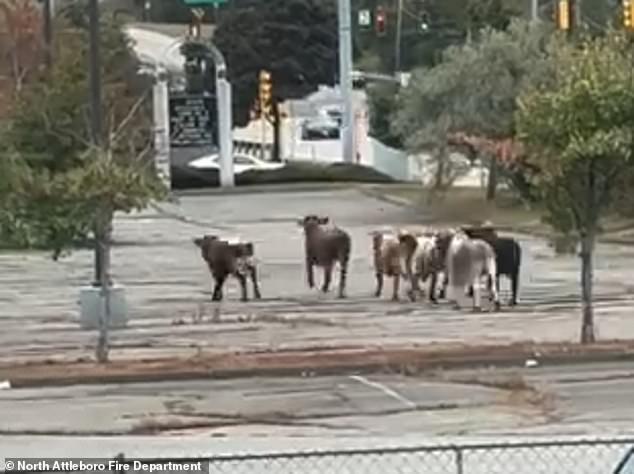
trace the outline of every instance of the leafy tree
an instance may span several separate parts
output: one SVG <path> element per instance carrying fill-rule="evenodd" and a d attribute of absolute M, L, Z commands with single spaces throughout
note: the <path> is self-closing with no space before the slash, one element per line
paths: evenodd
<path fill-rule="evenodd" d="M 365 88 L 368 95 L 370 122 L 370 132 L 373 137 L 387 145 L 396 148 L 402 148 L 403 144 L 400 136 L 393 133 L 390 126 L 391 118 L 395 111 L 396 103 L 395 98 L 398 92 L 398 85 L 390 83 L 374 83 Z"/>
<path fill-rule="evenodd" d="M 522 96 L 517 118 L 519 136 L 532 151 L 529 158 L 542 170 L 538 184 L 550 223 L 554 228 L 564 232 L 574 232 L 581 241 L 582 330 L 581 341 L 586 344 L 594 341 L 593 301 L 592 296 L 593 270 L 593 255 L 597 236 L 601 230 L 601 217 L 617 194 L 616 184 L 622 174 L 632 170 L 634 163 L 634 135 L 634 89 L 630 46 L 625 38 L 617 33 L 610 33 L 607 37 L 584 41 L 582 47 L 562 47 L 557 58 L 558 67 L 554 87 L 533 89 Z"/>
<path fill-rule="evenodd" d="M 497 30 L 506 30 L 510 25 L 512 18 L 521 15 L 522 11 L 521 7 L 516 1 L 510 0 L 469 0 L 466 7 L 468 27 L 473 30 L 480 30 L 487 27 Z"/>
<path fill-rule="evenodd" d="M 545 84 L 553 76 L 555 64 L 551 60 L 550 52 L 556 45 L 556 41 L 551 40 L 550 28 L 515 20 L 506 31 L 483 29 L 477 41 L 447 50 L 441 63 L 431 69 L 415 75 L 409 87 L 402 92 L 401 108 L 394 123 L 395 131 L 404 137 L 419 137 L 414 144 L 410 138 L 409 144 L 415 152 L 417 147 L 425 146 L 425 139 L 419 140 L 426 135 L 433 140 L 449 140 L 456 144 L 455 135 L 464 134 L 472 138 L 461 141 L 489 162 L 490 182 L 487 194 L 490 199 L 494 196 L 497 172 L 501 170 L 519 185 L 524 197 L 530 197 L 530 183 L 524 179 L 525 167 L 517 165 L 519 161 L 500 161 L 496 143 L 501 146 L 515 136 L 514 114 L 516 110 L 516 100 L 522 90 L 529 84 Z M 442 130 L 438 130 L 438 123 L 447 124 Z"/>
<path fill-rule="evenodd" d="M 129 41 L 117 23 L 106 17 L 102 25 L 101 46 L 103 54 L 103 112 L 105 132 L 101 146 L 95 147 L 91 142 L 88 127 L 88 39 L 86 29 L 68 26 L 57 35 L 55 61 L 52 68 L 35 81 L 26 86 L 20 95 L 18 105 L 10 116 L 8 129 L 4 132 L 2 166 L 12 172 L 10 181 L 3 187 L 0 181 L 0 200 L 6 206 L 0 216 L 0 231 L 21 245 L 51 248 L 55 259 L 78 240 L 85 240 L 91 233 L 96 243 L 96 254 L 102 261 L 99 279 L 108 309 L 111 234 L 114 213 L 143 209 L 151 200 L 163 198 L 166 190 L 158 178 L 149 157 L 151 130 L 147 90 L 138 90 L 134 81 L 136 72 Z M 97 356 L 101 363 L 108 358 L 107 324 L 102 320 Z"/>
<path fill-rule="evenodd" d="M 435 159 L 435 177 L 434 188 L 439 190 L 445 188 L 456 176 L 449 160 L 447 145 L 449 134 L 459 126 L 459 115 L 454 112 L 457 103 L 455 97 L 460 95 L 461 84 L 456 74 L 457 69 L 463 68 L 463 74 L 467 74 L 471 60 L 467 55 L 462 54 L 462 49 L 452 46 L 445 54 L 447 61 L 432 68 L 416 70 L 412 75 L 409 85 L 400 92 L 398 99 L 397 111 L 392 124 L 394 133 L 401 137 L 406 148 L 415 154 L 433 152 Z"/>
<path fill-rule="evenodd" d="M 37 7 L 31 0 L 1 0 L 0 5 L 0 31 L 4 30 L 7 33 L 0 33 L 1 40 L 0 45 L 0 76 L 5 75 L 9 78 L 9 91 L 0 91 L 0 95 L 4 94 L 11 95 L 19 92 L 30 75 L 37 71 L 42 58 L 42 40 L 40 32 L 42 19 Z"/>
<path fill-rule="evenodd" d="M 281 99 L 300 98 L 316 89 L 319 84 L 334 84 L 338 68 L 337 10 L 334 0 L 275 0 L 264 2 L 257 0 L 238 0 L 221 15 L 218 27 L 214 35 L 214 42 L 226 57 L 233 94 L 233 110 L 234 122 L 239 125 L 248 124 L 250 108 L 254 105 L 257 92 L 258 73 L 261 68 L 272 72 L 273 93 Z"/>

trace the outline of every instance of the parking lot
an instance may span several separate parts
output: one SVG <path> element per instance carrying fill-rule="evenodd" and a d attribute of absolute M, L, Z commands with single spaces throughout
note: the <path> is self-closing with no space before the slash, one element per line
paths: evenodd
<path fill-rule="evenodd" d="M 518 235 L 524 251 L 519 307 L 496 313 L 473 314 L 469 311 L 456 311 L 445 305 L 431 306 L 426 302 L 389 302 L 389 283 L 382 299 L 373 298 L 374 282 L 369 231 L 384 226 L 404 226 L 424 223 L 425 215 L 379 201 L 352 189 L 339 191 L 192 196 L 182 198 L 178 206 L 171 206 L 168 213 L 150 210 L 138 215 L 118 216 L 115 225 L 116 246 L 113 253 L 114 280 L 125 286 L 130 313 L 129 327 L 112 333 L 113 357 L 157 357 L 196 354 L 202 352 L 295 349 L 353 345 L 418 344 L 433 342 L 499 343 L 523 340 L 549 341 L 578 340 L 580 321 L 578 298 L 579 263 L 577 257 L 555 256 L 543 240 Z M 80 287 L 91 281 L 93 268 L 91 250 L 81 250 L 56 263 L 41 253 L 7 253 L 0 255 L 0 362 L 31 358 L 80 358 L 92 355 L 96 332 L 79 330 L 77 301 Z M 303 265 L 303 238 L 295 219 L 306 213 L 326 214 L 352 234 L 353 248 L 347 300 L 337 300 L 333 291 L 326 296 L 306 287 Z M 220 311 L 220 322 L 213 320 L 210 276 L 191 238 L 209 232 L 249 239 L 255 241 L 264 300 L 239 303 L 236 283 L 230 280 Z M 597 334 L 602 339 L 629 338 L 633 335 L 631 267 L 634 249 L 615 246 L 598 246 L 595 277 Z M 506 282 L 502 282 L 504 300 L 508 297 Z M 202 323 L 194 324 L 193 319 L 202 315 Z M 189 217 L 185 223 L 176 214 Z"/>

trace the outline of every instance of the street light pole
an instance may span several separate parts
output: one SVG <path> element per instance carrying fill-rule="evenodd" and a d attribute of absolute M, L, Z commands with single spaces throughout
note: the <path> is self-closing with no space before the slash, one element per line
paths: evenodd
<path fill-rule="evenodd" d="M 43 10 L 43 31 L 45 43 L 45 58 L 46 66 L 50 68 L 52 64 L 52 15 L 51 0 L 44 0 Z"/>
<path fill-rule="evenodd" d="M 96 351 L 96 358 L 99 363 L 107 363 L 109 348 L 108 335 L 111 311 L 110 302 L 110 279 L 109 275 L 110 269 L 110 253 L 109 248 L 112 229 L 112 210 L 98 205 L 95 222 L 95 280 L 100 290 L 103 303 L 103 312 L 100 311 L 99 324 L 99 334 Z M 92 144 L 97 155 L 95 159 L 100 159 L 102 141 L 101 78 L 99 9 L 98 0 L 89 0 L 89 61 L 90 81 L 91 125 Z"/>
<path fill-rule="evenodd" d="M 89 61 L 90 83 L 90 96 L 91 112 L 90 116 L 92 144 L 96 147 L 100 146 L 101 142 L 102 126 L 101 101 L 100 49 L 99 44 L 100 29 L 99 26 L 99 9 L 98 0 L 89 0 Z M 95 277 L 93 286 L 101 286 L 101 277 L 103 260 L 103 256 L 97 236 L 95 234 Z"/>
<path fill-rule="evenodd" d="M 343 161 L 351 163 L 354 161 L 354 138 L 353 115 L 352 86 L 352 68 L 353 64 L 352 51 L 351 10 L 350 0 L 338 0 L 339 51 L 340 81 L 340 88 L 343 105 L 342 128 L 341 132 Z"/>
<path fill-rule="evenodd" d="M 398 0 L 397 13 L 396 35 L 395 42 L 395 75 L 399 75 L 401 67 L 401 43 L 402 27 L 403 5 L 403 0 Z"/>
<path fill-rule="evenodd" d="M 534 23 L 535 22 L 539 20 L 539 0 L 531 0 L 531 19 Z"/>

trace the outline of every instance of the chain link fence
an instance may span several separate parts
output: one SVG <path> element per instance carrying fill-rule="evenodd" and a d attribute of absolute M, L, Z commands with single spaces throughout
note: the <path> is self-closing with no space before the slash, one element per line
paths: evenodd
<path fill-rule="evenodd" d="M 293 473 L 320 474 L 368 473 L 377 474 L 551 474 L 559 473 L 582 474 L 634 474 L 634 456 L 624 468 L 620 466 L 632 452 L 634 440 L 626 441 L 595 440 L 591 441 L 502 444 L 458 445 L 339 451 L 306 452 L 217 457 L 210 460 L 210 473 L 254 473 L 289 474 Z"/>
<path fill-rule="evenodd" d="M 115 474 L 172 473 L 197 472 L 245 474 L 434 474 L 634 474 L 634 438 L 628 439 L 606 439 L 489 444 L 461 444 L 345 450 L 281 452 L 276 453 L 237 454 L 192 458 L 131 459 L 119 454 L 114 460 L 105 460 L 106 471 Z M 27 471 L 16 469 L 18 464 L 13 464 L 14 468 L 4 472 L 15 474 Z M 33 466 L 27 472 L 51 472 Z M 61 469 L 56 472 L 72 472 Z"/>

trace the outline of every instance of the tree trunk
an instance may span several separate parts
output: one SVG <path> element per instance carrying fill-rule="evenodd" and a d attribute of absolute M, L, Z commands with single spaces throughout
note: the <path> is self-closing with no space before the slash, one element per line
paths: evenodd
<path fill-rule="evenodd" d="M 486 200 L 491 201 L 495 199 L 496 195 L 497 186 L 498 178 L 498 168 L 496 158 L 493 156 L 489 156 L 489 169 L 487 187 L 486 196 Z"/>
<path fill-rule="evenodd" d="M 433 187 L 435 190 L 439 190 L 443 188 L 444 182 L 444 178 L 446 165 L 445 161 L 446 159 L 445 152 L 444 148 L 439 148 L 437 151 L 437 159 L 436 157 L 437 166 L 435 180 Z"/>
<path fill-rule="evenodd" d="M 593 256 L 595 237 L 594 232 L 589 232 L 581 238 L 581 264 L 582 302 L 582 320 L 581 343 L 586 344 L 595 342 L 593 308 Z"/>
<path fill-rule="evenodd" d="M 96 240 L 98 250 L 101 256 L 101 260 L 99 280 L 103 305 L 103 311 L 100 311 L 99 326 L 99 335 L 96 350 L 96 358 L 98 363 L 107 363 L 109 356 L 109 328 L 111 316 L 111 301 L 110 256 L 112 230 L 113 212 L 106 208 L 102 208 L 98 211 Z"/>

